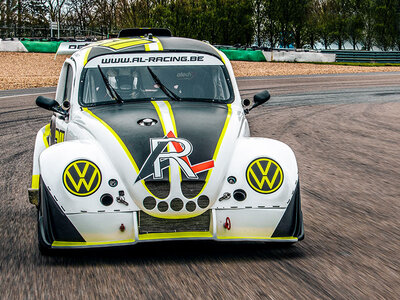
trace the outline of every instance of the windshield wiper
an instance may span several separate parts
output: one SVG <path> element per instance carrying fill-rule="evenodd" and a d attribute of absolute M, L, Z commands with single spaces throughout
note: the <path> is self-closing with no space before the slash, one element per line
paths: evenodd
<path fill-rule="evenodd" d="M 122 98 L 120 96 L 111 85 L 106 77 L 103 72 L 99 64 L 98 67 L 98 68 L 104 82 L 106 87 L 110 94 L 113 100 L 114 100 L 119 103 L 123 103 L 124 102 Z"/>
<path fill-rule="evenodd" d="M 179 101 L 183 100 L 181 98 L 164 85 L 157 76 L 148 65 L 147 69 L 149 70 L 149 72 L 157 85 L 158 84 L 160 88 L 171 100 Z"/>

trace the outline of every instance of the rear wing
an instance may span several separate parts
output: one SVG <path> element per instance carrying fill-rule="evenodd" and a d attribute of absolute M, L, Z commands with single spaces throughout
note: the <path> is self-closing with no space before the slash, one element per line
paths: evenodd
<path fill-rule="evenodd" d="M 151 34 L 154 36 L 166 36 L 171 37 L 172 35 L 171 31 L 169 29 L 165 28 L 129 28 L 127 29 L 122 29 L 119 33 L 118 38 L 134 37 L 138 37 L 147 36 Z"/>

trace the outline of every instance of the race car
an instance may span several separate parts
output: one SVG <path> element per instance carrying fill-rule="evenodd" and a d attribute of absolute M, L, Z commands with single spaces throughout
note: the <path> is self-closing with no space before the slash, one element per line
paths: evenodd
<path fill-rule="evenodd" d="M 256 94 L 252 103 L 247 99 L 242 101 L 231 64 L 224 54 L 206 42 L 185 38 L 173 37 L 168 29 L 125 29 L 117 38 L 94 43 L 81 48 L 65 61 L 59 79 L 55 100 L 40 96 L 35 100 L 38 106 L 53 112 L 50 122 L 37 132 L 33 161 L 32 186 L 29 190 L 29 201 L 38 208 L 38 243 L 40 251 L 47 254 L 57 249 L 65 249 L 131 245 L 142 242 L 186 239 L 195 240 L 281 242 L 293 243 L 303 239 L 304 235 L 300 197 L 298 168 L 294 153 L 286 144 L 272 139 L 251 137 L 246 116 L 252 109 L 268 101 L 270 96 L 267 90 Z"/>

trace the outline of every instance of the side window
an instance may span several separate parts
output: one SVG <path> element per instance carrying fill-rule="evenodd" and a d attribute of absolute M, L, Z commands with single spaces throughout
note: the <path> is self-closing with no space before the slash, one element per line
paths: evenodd
<path fill-rule="evenodd" d="M 71 101 L 71 94 L 73 78 L 73 71 L 71 65 L 68 64 L 66 77 L 66 81 L 64 91 L 63 101 L 67 100 L 70 101 Z"/>

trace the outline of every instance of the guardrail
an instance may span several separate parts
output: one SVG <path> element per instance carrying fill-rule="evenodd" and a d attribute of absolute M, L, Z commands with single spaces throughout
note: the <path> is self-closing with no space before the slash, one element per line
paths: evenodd
<path fill-rule="evenodd" d="M 336 62 L 347 62 L 368 63 L 400 63 L 400 51 L 368 51 L 346 50 L 321 50 L 321 52 L 326 53 L 336 54 Z"/>

